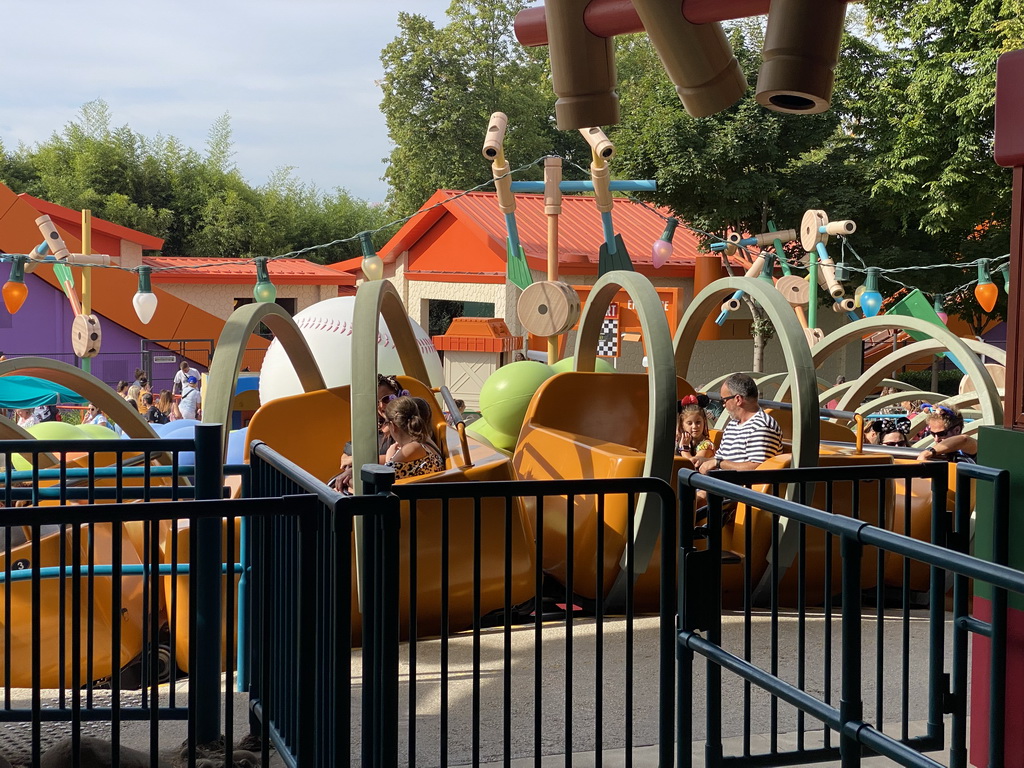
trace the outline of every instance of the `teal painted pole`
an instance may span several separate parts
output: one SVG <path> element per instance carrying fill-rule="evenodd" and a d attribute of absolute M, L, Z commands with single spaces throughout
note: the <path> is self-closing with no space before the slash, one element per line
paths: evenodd
<path fill-rule="evenodd" d="M 657 183 L 653 180 L 612 180 L 609 185 L 611 191 L 653 192 L 657 190 Z M 544 181 L 512 181 L 510 186 L 513 193 L 544 193 Z M 583 192 L 593 192 L 593 181 L 562 181 L 559 185 L 560 191 L 564 193 Z"/>
<path fill-rule="evenodd" d="M 221 735 L 221 625 L 222 520 L 218 517 L 204 517 L 196 521 L 198 545 L 191 558 L 196 576 L 189 581 L 196 587 L 191 596 L 196 605 L 195 652 L 196 665 L 190 686 L 195 688 L 195 709 L 196 715 L 195 738 L 198 745 L 217 741 Z M 195 483 L 196 499 L 222 499 L 223 475 L 222 444 L 222 424 L 197 424 L 195 428 Z"/>
<path fill-rule="evenodd" d="M 788 276 L 791 275 L 791 271 L 785 256 L 782 242 L 780 238 L 774 238 L 773 243 L 775 248 L 779 263 L 784 275 Z M 771 232 L 776 232 L 777 228 L 773 221 L 768 221 L 768 230 Z"/>

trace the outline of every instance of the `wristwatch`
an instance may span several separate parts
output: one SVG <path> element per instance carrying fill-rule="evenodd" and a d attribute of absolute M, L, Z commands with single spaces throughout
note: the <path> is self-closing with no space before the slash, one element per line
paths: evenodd
<path fill-rule="evenodd" d="M 715 459 L 715 468 L 716 470 L 721 468 L 722 460 L 721 456 L 716 456 Z"/>
<path fill-rule="evenodd" d="M 930 454 L 932 456 L 938 455 L 938 451 L 933 447 L 935 446 L 930 446 L 926 449 Z"/>

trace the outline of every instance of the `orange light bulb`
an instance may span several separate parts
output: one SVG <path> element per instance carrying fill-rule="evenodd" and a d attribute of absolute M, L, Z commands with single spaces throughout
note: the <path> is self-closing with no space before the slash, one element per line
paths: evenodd
<path fill-rule="evenodd" d="M 22 306 L 28 294 L 28 288 L 23 282 L 7 281 L 3 286 L 2 291 L 3 299 L 5 306 L 10 314 L 14 314 L 18 312 Z"/>
<path fill-rule="evenodd" d="M 994 308 L 999 294 L 999 289 L 993 282 L 980 282 L 975 287 L 974 294 L 981 308 L 987 313 L 991 312 Z"/>

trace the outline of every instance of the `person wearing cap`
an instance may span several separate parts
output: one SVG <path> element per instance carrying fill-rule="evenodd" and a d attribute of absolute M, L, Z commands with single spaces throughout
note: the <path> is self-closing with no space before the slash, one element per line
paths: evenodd
<path fill-rule="evenodd" d="M 194 377 L 198 382 L 200 378 L 200 372 L 190 366 L 188 362 L 183 360 L 180 364 L 179 371 L 175 374 L 172 384 L 172 393 L 176 395 L 183 394 L 184 387 L 189 377 Z"/>
<path fill-rule="evenodd" d="M 178 405 L 183 419 L 197 419 L 200 406 L 200 394 L 197 385 L 199 380 L 194 376 L 188 376 L 185 381 L 180 399 Z"/>

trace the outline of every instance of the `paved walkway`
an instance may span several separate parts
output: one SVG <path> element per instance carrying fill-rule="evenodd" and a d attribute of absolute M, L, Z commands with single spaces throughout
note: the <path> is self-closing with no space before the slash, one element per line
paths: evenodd
<path fill-rule="evenodd" d="M 617 618 L 604 622 L 604 667 L 600 691 L 595 680 L 596 625 L 593 620 L 578 620 L 573 626 L 571 706 L 566 708 L 566 631 L 563 623 L 545 627 L 542 649 L 541 765 L 565 765 L 565 752 L 574 752 L 573 765 L 594 766 L 598 699 L 604 708 L 600 734 L 604 765 L 623 765 L 626 742 L 625 659 L 626 621 Z M 411 717 L 415 722 L 416 766 L 468 765 L 472 763 L 473 687 L 472 670 L 473 644 L 471 635 L 461 635 L 450 640 L 448 674 L 442 679 L 439 639 L 418 643 L 415 712 L 410 711 L 408 645 L 402 646 L 399 742 L 399 764 L 409 764 Z M 656 765 L 658 730 L 658 618 L 647 617 L 635 620 L 632 636 L 634 645 L 633 758 L 637 768 Z M 511 634 L 512 680 L 509 715 L 512 766 L 534 765 L 535 651 L 533 626 L 515 628 Z M 500 629 L 482 634 L 479 705 L 479 763 L 500 763 L 504 757 L 504 639 Z M 890 617 L 881 648 L 885 658 L 882 697 L 886 722 L 899 715 L 902 627 Z M 728 673 L 723 675 L 723 729 L 725 755 L 741 751 L 743 684 Z M 808 617 L 806 690 L 820 696 L 825 687 L 820 664 L 824 649 L 824 620 Z M 927 714 L 926 660 L 917 649 L 911 663 L 908 717 L 917 729 Z M 779 623 L 779 671 L 784 679 L 796 681 L 796 615 L 784 612 Z M 864 619 L 864 695 L 867 719 L 873 718 L 875 703 L 876 622 Z M 704 709 L 704 663 L 696 664 L 693 682 L 693 753 L 696 765 L 703 765 Z M 768 696 L 752 695 L 751 728 L 754 752 L 767 750 L 772 729 Z M 0 725 L 0 752 L 16 761 L 30 745 L 27 724 Z M 780 750 L 795 745 L 797 722 L 794 708 L 779 704 L 777 726 Z M 170 757 L 186 739 L 185 722 L 161 723 L 159 735 L 160 752 Z M 149 752 L 149 723 L 123 723 L 121 744 Z M 766 615 L 754 618 L 754 661 L 765 667 L 770 624 Z M 927 649 L 927 620 L 924 612 L 916 611 L 908 627 L 910 648 Z M 724 624 L 724 646 L 735 651 L 742 649 L 742 616 L 727 615 Z M 235 694 L 235 740 L 248 733 L 248 695 Z M 833 703 L 839 699 L 839 624 L 834 619 L 832 635 L 833 667 L 831 685 Z M 353 690 L 353 765 L 359 764 L 359 687 Z M 447 754 L 440 739 L 442 687 L 447 681 Z M 68 726 L 46 724 L 44 746 L 68 735 Z M 86 723 L 83 734 L 109 737 L 109 724 Z M 821 727 L 807 718 L 807 743 L 821 738 Z M 28 706 L 27 692 L 16 692 L 14 707 Z M 186 696 L 187 681 L 176 685 L 176 696 Z M 352 666 L 355 681 L 360 675 L 358 652 Z M 57 692 L 45 692 L 43 701 L 54 698 Z M 947 639 L 946 668 L 952 651 Z M 125 699 L 139 694 L 126 692 Z"/>

